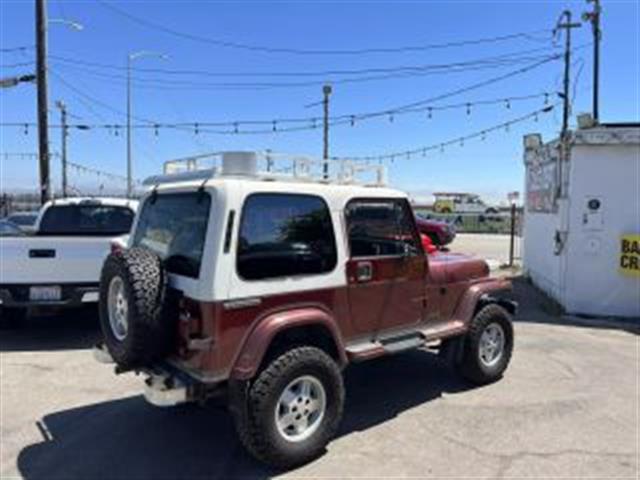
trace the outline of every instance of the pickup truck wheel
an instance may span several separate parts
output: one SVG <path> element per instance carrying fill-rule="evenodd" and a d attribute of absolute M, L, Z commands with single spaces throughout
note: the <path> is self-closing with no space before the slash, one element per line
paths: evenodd
<path fill-rule="evenodd" d="M 336 433 L 342 416 L 344 400 L 344 388 L 341 372 L 335 361 L 323 351 L 314 347 L 300 347 L 288 351 L 274 360 L 264 369 L 250 386 L 244 398 L 245 405 L 232 405 L 237 430 L 242 443 L 253 456 L 269 465 L 279 468 L 289 468 L 308 462 L 321 454 L 329 441 Z"/>
<path fill-rule="evenodd" d="M 177 313 L 174 307 L 174 302 L 167 289 L 167 276 L 159 257 L 148 249 L 140 248 L 133 248 L 110 254 L 106 259 L 101 274 L 99 310 L 101 327 L 105 343 L 112 357 L 121 367 L 130 368 L 146 365 L 167 355 L 175 338 L 177 325 Z"/>
<path fill-rule="evenodd" d="M 510 313 L 498 304 L 491 304 L 482 308 L 475 316 L 471 322 L 470 329 L 464 341 L 464 354 L 460 367 L 460 371 L 465 378 L 477 384 L 488 384 L 501 378 L 509 363 L 513 347 L 513 330 Z"/>

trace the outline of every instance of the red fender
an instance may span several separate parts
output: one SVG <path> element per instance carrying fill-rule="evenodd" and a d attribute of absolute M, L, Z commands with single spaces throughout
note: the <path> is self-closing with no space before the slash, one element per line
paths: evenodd
<path fill-rule="evenodd" d="M 304 326 L 319 325 L 325 327 L 330 333 L 336 346 L 339 357 L 339 363 L 344 366 L 347 362 L 344 346 L 334 318 L 327 312 L 318 308 L 308 307 L 273 314 L 262 319 L 249 335 L 242 348 L 232 369 L 230 377 L 239 380 L 245 380 L 254 376 L 260 365 L 264 356 L 272 341 L 278 333 L 293 328 Z"/>
<path fill-rule="evenodd" d="M 475 314 L 476 307 L 482 296 L 500 291 L 508 291 L 512 290 L 512 286 L 511 281 L 507 278 L 488 278 L 474 282 L 464 294 L 456 307 L 453 317 L 453 321 L 461 321 L 467 326 Z"/>

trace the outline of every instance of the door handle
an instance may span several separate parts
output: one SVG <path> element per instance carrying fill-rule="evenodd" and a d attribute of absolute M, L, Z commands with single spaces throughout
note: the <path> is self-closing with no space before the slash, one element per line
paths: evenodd
<path fill-rule="evenodd" d="M 32 249 L 28 251 L 29 255 L 29 258 L 54 258 L 56 255 L 56 251 L 53 249 Z"/>
<path fill-rule="evenodd" d="M 356 266 L 356 278 L 358 282 L 367 282 L 371 280 L 373 276 L 373 267 L 371 262 L 358 262 Z"/>

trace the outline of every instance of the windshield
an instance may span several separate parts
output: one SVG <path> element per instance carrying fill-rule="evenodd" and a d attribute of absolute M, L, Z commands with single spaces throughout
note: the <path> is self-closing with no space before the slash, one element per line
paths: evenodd
<path fill-rule="evenodd" d="M 14 214 L 9 217 L 8 216 L 8 220 L 17 225 L 22 226 L 33 226 L 37 218 L 37 213 L 25 213 L 23 214 Z"/>
<path fill-rule="evenodd" d="M 162 194 L 151 196 L 144 203 L 136 229 L 133 242 L 133 246 L 144 246 L 156 252 L 165 262 L 166 267 L 169 272 L 196 278 L 199 276 L 200 266 L 203 252 L 211 200 L 209 194 L 197 192 Z"/>
<path fill-rule="evenodd" d="M 135 214 L 129 207 L 97 205 L 55 205 L 47 208 L 40 223 L 38 235 L 89 235 L 106 236 L 121 235 L 129 232 Z"/>

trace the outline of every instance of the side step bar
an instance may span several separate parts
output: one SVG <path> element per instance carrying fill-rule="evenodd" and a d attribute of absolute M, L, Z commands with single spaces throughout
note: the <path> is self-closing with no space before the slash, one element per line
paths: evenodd
<path fill-rule="evenodd" d="M 439 344 L 439 340 L 464 333 L 465 327 L 463 322 L 455 321 L 432 326 L 429 328 L 402 334 L 402 335 L 395 337 L 360 342 L 353 344 L 347 346 L 346 350 L 350 359 L 355 362 L 364 361 L 388 354 L 392 354 L 423 347 L 432 347 L 434 342 Z"/>

